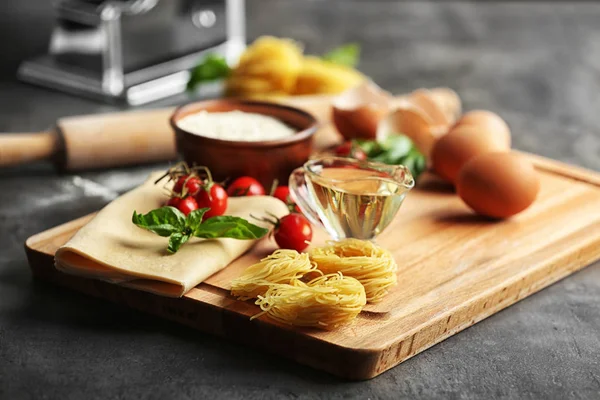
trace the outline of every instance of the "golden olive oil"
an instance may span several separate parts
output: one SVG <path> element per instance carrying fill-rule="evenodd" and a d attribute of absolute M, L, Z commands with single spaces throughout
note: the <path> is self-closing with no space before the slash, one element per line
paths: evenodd
<path fill-rule="evenodd" d="M 328 232 L 336 232 L 337 239 L 350 237 L 367 240 L 372 239 L 390 224 L 400 207 L 405 197 L 406 189 L 397 182 L 389 175 L 382 171 L 352 167 L 325 167 L 316 175 L 311 176 L 307 181 L 307 185 L 316 206 L 316 211 Z"/>

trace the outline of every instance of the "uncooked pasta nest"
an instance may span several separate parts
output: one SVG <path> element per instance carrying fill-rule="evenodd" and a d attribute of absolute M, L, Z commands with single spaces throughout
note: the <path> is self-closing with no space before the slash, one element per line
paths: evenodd
<path fill-rule="evenodd" d="M 261 307 L 262 312 L 252 317 L 253 319 L 265 314 L 277 321 L 291 325 L 332 329 L 354 320 L 361 311 L 367 302 L 379 302 L 387 293 L 389 288 L 397 282 L 396 274 L 397 266 L 391 253 L 369 242 L 356 239 L 346 239 L 338 242 L 330 242 L 327 246 L 313 249 L 309 254 L 302 254 L 292 250 L 279 250 L 246 269 L 240 277 L 232 281 L 231 294 L 241 300 L 256 298 L 255 304 Z"/>
<path fill-rule="evenodd" d="M 257 318 L 264 314 L 280 322 L 292 325 L 308 327 L 316 327 L 330 330 L 355 319 L 366 304 L 366 295 L 363 285 L 354 278 L 344 276 L 339 272 L 318 277 L 306 283 L 296 279 L 292 280 L 290 284 L 272 284 L 264 295 L 259 295 L 256 303 L 263 311 L 251 318 Z"/>
<path fill-rule="evenodd" d="M 287 250 L 279 249 L 259 262 L 247 268 L 241 276 L 232 281 L 231 294 L 241 300 L 247 300 L 265 294 L 271 284 L 289 284 L 292 280 L 302 277 L 311 272 L 315 272 L 320 275 L 322 274 L 316 270 L 316 266 L 310 259 L 308 254 L 304 253 L 299 253 L 294 250 Z"/>
<path fill-rule="evenodd" d="M 364 286 L 368 303 L 379 303 L 388 292 L 389 288 L 397 284 L 397 265 L 391 253 L 371 242 L 355 239 L 345 239 L 337 242 L 329 242 L 327 246 L 313 249 L 310 253 L 310 257 L 320 271 L 324 274 L 340 272 L 345 276 L 355 278 Z"/>

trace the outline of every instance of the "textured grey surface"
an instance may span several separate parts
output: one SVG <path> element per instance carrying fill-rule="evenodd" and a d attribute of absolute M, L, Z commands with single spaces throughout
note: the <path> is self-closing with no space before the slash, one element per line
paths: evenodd
<path fill-rule="evenodd" d="M 456 399 L 499 398 L 530 399 L 599 398 L 600 389 L 600 263 L 574 275 L 447 340 L 371 381 L 354 383 L 345 382 L 294 363 L 96 300 L 31 280 L 22 244 L 29 235 L 98 209 L 120 193 L 138 184 L 153 166 L 60 176 L 47 166 L 39 165 L 0 171 L 0 399 L 57 398 L 231 398 L 441 398 Z M 249 7 L 249 32 L 252 37 L 264 34 L 293 37 L 304 42 L 308 52 L 320 53 L 345 41 L 359 41 L 365 50 L 360 68 L 385 88 L 395 92 L 441 85 L 453 86 L 460 94 L 467 109 L 486 108 L 501 113 L 513 127 L 515 147 L 600 171 L 600 8 L 596 3 L 553 2 L 549 3 L 489 2 L 482 4 L 455 2 L 369 2 L 323 1 L 251 1 Z M 30 131 L 44 128 L 63 115 L 109 111 L 112 107 L 12 82 L 15 60 L 42 48 L 49 19 L 40 15 L 48 6 L 36 0 L 8 3 L 8 12 L 0 12 L 3 58 L 0 88 L 0 131 Z"/>

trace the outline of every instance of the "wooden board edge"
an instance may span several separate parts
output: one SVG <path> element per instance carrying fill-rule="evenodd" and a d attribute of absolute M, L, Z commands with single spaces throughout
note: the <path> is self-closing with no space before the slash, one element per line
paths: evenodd
<path fill-rule="evenodd" d="M 555 160 L 531 153 L 514 150 L 512 151 L 526 157 L 534 164 L 536 168 L 552 174 L 558 175 L 592 185 L 600 187 L 600 173 L 595 171 L 572 165 Z"/>
<path fill-rule="evenodd" d="M 459 332 L 583 268 L 600 258 L 600 237 L 597 233 L 599 226 L 590 226 L 596 234 L 592 235 L 584 229 L 571 236 L 569 240 L 581 244 L 573 251 L 563 251 L 525 278 L 518 277 L 502 289 L 495 289 L 494 293 L 483 293 L 478 297 L 454 310 L 450 310 L 429 321 L 427 325 L 416 327 L 402 338 L 390 345 L 379 349 L 356 349 L 340 346 L 305 335 L 302 332 L 259 320 L 250 321 L 247 316 L 230 310 L 224 310 L 216 305 L 188 298 L 166 298 L 96 280 L 66 275 L 52 268 L 52 259 L 48 254 L 26 247 L 29 263 L 35 277 L 89 295 L 183 324 L 204 332 L 233 340 L 239 343 L 258 348 L 349 380 L 365 380 L 373 378 Z M 455 325 L 451 322 L 465 319 L 459 314 L 472 315 L 465 323 Z M 216 297 L 223 296 L 205 291 Z"/>
<path fill-rule="evenodd" d="M 507 284 L 502 288 L 495 288 L 481 294 L 469 302 L 438 316 L 424 325 L 418 326 L 406 333 L 405 337 L 379 350 L 380 358 L 377 363 L 378 367 L 374 374 L 369 379 L 378 375 L 392 368 L 450 337 L 455 334 L 466 329 L 529 296 L 567 277 L 571 274 L 588 266 L 600 259 L 600 225 L 589 225 L 586 229 L 578 231 L 568 237 L 570 241 L 579 243 L 578 247 L 566 250 L 549 259 L 545 264 L 525 276 L 516 276 L 511 283 Z M 453 325 L 452 321 L 466 319 L 466 323 Z M 535 252 L 542 252 L 550 248 L 551 244 Z M 471 314 L 473 318 L 462 318 Z M 591 236 L 589 230 L 593 232 Z"/>
<path fill-rule="evenodd" d="M 53 259 L 49 255 L 26 246 L 27 257 L 34 278 L 48 282 L 88 295 L 105 300 L 185 325 L 200 331 L 218 336 L 271 353 L 348 380 L 369 380 L 379 358 L 379 353 L 375 351 L 348 348 L 305 335 L 301 331 L 259 319 L 251 321 L 247 315 L 224 309 L 215 304 L 189 297 L 169 298 L 93 279 L 88 279 L 62 273 L 53 268 Z M 202 291 L 207 296 L 214 296 L 217 303 L 222 296 L 208 291 Z"/>

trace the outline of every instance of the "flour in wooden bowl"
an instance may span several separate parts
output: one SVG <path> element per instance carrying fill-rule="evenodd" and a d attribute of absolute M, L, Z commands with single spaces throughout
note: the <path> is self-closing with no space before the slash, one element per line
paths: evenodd
<path fill-rule="evenodd" d="M 293 135 L 296 131 L 277 119 L 265 115 L 254 113 L 248 113 L 236 110 L 228 112 L 213 112 L 201 111 L 197 113 L 189 115 L 176 122 L 179 127 L 193 134 L 216 139 L 232 141 L 268 141 L 282 139 Z"/>

